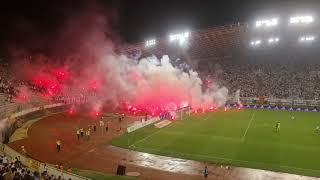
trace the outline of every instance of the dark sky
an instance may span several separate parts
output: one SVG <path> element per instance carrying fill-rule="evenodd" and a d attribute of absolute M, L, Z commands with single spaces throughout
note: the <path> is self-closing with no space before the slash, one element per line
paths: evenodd
<path fill-rule="evenodd" d="M 128 40 L 139 40 L 154 36 L 163 36 L 169 31 L 183 29 L 201 29 L 213 26 L 239 22 L 246 22 L 253 21 L 253 19 L 261 14 L 270 14 L 282 12 L 285 10 L 303 10 L 308 11 L 308 9 L 315 10 L 314 5 L 319 5 L 320 0 L 128 0 L 118 4 L 119 5 L 122 34 L 126 36 Z M 316 10 L 320 12 L 320 8 Z"/>
<path fill-rule="evenodd" d="M 113 21 L 113 28 L 123 41 L 130 42 L 144 41 L 147 37 L 158 37 L 166 35 L 170 31 L 174 30 L 197 29 L 203 29 L 209 27 L 236 22 L 245 22 L 252 21 L 257 15 L 265 13 L 276 13 L 280 12 L 284 9 L 291 9 L 306 10 L 311 9 L 319 11 L 315 6 L 319 7 L 320 0 L 95 0 L 98 6 L 111 14 Z M 0 43 L 2 48 L 7 43 L 11 41 L 27 41 L 29 36 L 28 33 L 38 34 L 44 36 L 50 36 L 61 24 L 66 17 L 71 15 L 75 11 L 80 11 L 93 0 L 76 0 L 72 1 L 52 0 L 2 0 L 0 8 Z M 18 30 L 22 28 L 28 29 L 23 34 Z"/>

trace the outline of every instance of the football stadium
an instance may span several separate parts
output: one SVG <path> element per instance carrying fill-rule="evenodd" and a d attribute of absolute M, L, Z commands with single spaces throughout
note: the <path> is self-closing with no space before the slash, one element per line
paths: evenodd
<path fill-rule="evenodd" d="M 24 50 L 14 49 L 14 54 L 1 58 L 0 77 L 0 118 L 1 160 L 0 165 L 1 179 L 16 180 L 33 179 L 37 180 L 132 179 L 232 179 L 251 180 L 259 179 L 312 180 L 320 177 L 320 109 L 320 33 L 320 23 L 317 12 L 313 9 L 302 11 L 293 8 L 276 13 L 258 16 L 247 22 L 227 23 L 200 29 L 187 28 L 171 31 L 166 35 L 156 37 L 133 43 L 116 43 L 100 11 L 86 10 L 66 20 L 54 39 L 55 48 Z"/>

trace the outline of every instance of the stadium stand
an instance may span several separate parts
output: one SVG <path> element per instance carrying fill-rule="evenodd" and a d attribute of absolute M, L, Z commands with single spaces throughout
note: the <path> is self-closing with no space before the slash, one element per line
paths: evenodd
<path fill-rule="evenodd" d="M 0 160 L 0 179 L 13 180 L 20 180 L 24 179 L 33 180 L 58 180 L 81 179 L 87 179 L 80 176 L 75 175 L 71 173 L 37 161 L 27 157 L 17 152 L 6 145 L 1 143 L 1 149 L 0 153 L 2 154 Z M 37 98 L 34 94 L 30 103 L 24 104 L 17 102 L 12 101 L 7 101 L 7 94 L 0 93 L 1 125 L 1 141 L 5 143 L 9 141 L 9 139 L 16 129 L 20 127 L 24 123 L 29 120 L 39 117 L 44 116 L 48 112 L 60 112 L 63 108 L 61 107 L 62 103 L 58 104 L 51 104 L 47 101 L 42 101 L 41 98 Z M 33 102 L 37 100 L 37 104 Z"/>
<path fill-rule="evenodd" d="M 57 167 L 43 163 L 37 161 L 24 156 L 24 155 L 20 154 L 9 147 L 5 145 L 2 145 L 2 153 L 0 160 L 0 179 L 17 180 L 25 179 L 32 180 L 84 180 L 89 178 L 82 177 L 71 173 L 66 171 L 59 166 Z"/>
<path fill-rule="evenodd" d="M 165 54 L 169 55 L 170 59 L 175 63 L 177 59 L 182 59 L 201 75 L 204 80 L 209 78 L 228 88 L 231 95 L 240 89 L 240 97 L 253 97 L 286 98 L 312 100 L 319 100 L 320 88 L 319 82 L 320 74 L 319 70 L 320 64 L 317 60 L 318 54 L 317 50 L 318 44 L 313 44 L 312 46 L 304 47 L 296 41 L 295 33 L 288 32 L 285 37 L 290 37 L 291 41 L 287 41 L 279 47 L 265 47 L 260 49 L 250 47 L 250 37 L 255 33 L 245 24 L 233 24 L 220 27 L 212 28 L 202 31 L 194 31 L 189 39 L 187 47 L 179 47 L 178 45 L 170 44 L 167 39 L 163 38 L 159 40 L 156 46 L 150 47 L 145 47 L 143 43 L 139 43 L 128 46 L 121 51 L 131 57 L 144 57 L 152 55 L 159 57 Z"/>

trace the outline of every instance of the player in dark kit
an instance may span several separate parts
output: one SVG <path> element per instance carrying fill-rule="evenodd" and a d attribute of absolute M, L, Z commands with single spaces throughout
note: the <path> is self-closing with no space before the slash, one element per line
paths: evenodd
<path fill-rule="evenodd" d="M 208 176 L 208 169 L 206 165 L 205 168 L 203 172 L 204 177 L 207 178 Z"/>
<path fill-rule="evenodd" d="M 78 141 L 80 138 L 80 130 L 78 128 L 76 132 L 77 136 Z"/>
<path fill-rule="evenodd" d="M 57 141 L 56 142 L 56 146 L 57 152 L 60 152 L 61 148 L 61 141 L 59 140 Z"/>
<path fill-rule="evenodd" d="M 108 132 L 108 124 L 107 122 L 105 128 L 106 132 Z"/>
<path fill-rule="evenodd" d="M 277 122 L 275 126 L 275 131 L 278 132 L 280 131 L 280 122 Z"/>
<path fill-rule="evenodd" d="M 96 124 L 94 124 L 93 127 L 93 131 L 96 132 Z"/>
<path fill-rule="evenodd" d="M 82 127 L 80 130 L 80 134 L 82 138 L 84 135 L 84 131 Z"/>

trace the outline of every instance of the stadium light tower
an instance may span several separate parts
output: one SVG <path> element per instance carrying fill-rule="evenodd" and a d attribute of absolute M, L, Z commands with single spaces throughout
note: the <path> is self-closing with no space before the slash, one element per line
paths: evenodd
<path fill-rule="evenodd" d="M 156 44 L 156 40 L 154 39 L 150 39 L 152 40 L 148 40 L 145 42 L 145 46 L 148 47 L 155 46 Z"/>
<path fill-rule="evenodd" d="M 256 28 L 267 27 L 272 27 L 278 25 L 278 18 L 273 18 L 269 19 L 255 21 L 257 22 L 255 24 Z"/>
<path fill-rule="evenodd" d="M 310 15 L 306 16 L 298 16 L 290 17 L 290 21 L 289 19 L 290 24 L 309 24 L 313 22 L 314 22 L 314 20 L 313 16 L 309 16 Z"/>
<path fill-rule="evenodd" d="M 181 33 L 173 34 L 169 35 L 169 41 L 172 42 L 178 42 L 181 44 L 179 45 L 184 45 L 186 43 L 190 36 L 190 33 L 188 32 L 185 32 Z"/>

